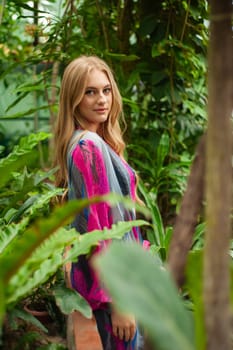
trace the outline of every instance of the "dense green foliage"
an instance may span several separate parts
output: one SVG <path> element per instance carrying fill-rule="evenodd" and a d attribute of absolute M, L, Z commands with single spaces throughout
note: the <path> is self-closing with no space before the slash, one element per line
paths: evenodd
<path fill-rule="evenodd" d="M 174 212 L 185 187 L 185 181 L 195 145 L 205 126 L 206 118 L 205 106 L 206 100 L 206 83 L 207 7 L 205 0 L 187 1 L 169 0 L 152 2 L 148 1 L 60 1 L 34 1 L 34 7 L 28 1 L 8 1 L 1 9 L 2 28 L 0 34 L 1 85 L 0 90 L 4 97 L 0 106 L 2 144 L 8 146 L 21 134 L 39 130 L 50 131 L 56 118 L 59 88 L 59 79 L 66 64 L 73 58 L 81 54 L 96 54 L 106 59 L 113 68 L 124 99 L 127 130 L 125 135 L 128 146 L 128 158 L 138 171 L 144 183 L 156 196 L 165 224 L 170 223 L 174 216 Z M 40 159 L 43 166 L 48 156 L 45 150 L 40 149 Z M 158 144 L 165 146 L 162 154 L 158 152 Z"/>
<path fill-rule="evenodd" d="M 136 168 L 140 176 L 139 193 L 151 212 L 151 225 L 147 230 L 147 236 L 152 243 L 151 252 L 162 260 L 166 259 L 174 221 L 186 183 L 196 144 L 206 125 L 206 51 L 208 39 L 208 9 L 206 0 L 163 0 L 158 1 L 142 0 L 73 0 L 67 1 L 45 0 L 9 0 L 0 4 L 0 150 L 1 154 L 0 239 L 0 313 L 1 317 L 24 297 L 34 292 L 41 283 L 45 283 L 65 261 L 62 256 L 63 248 L 76 240 L 74 232 L 62 228 L 82 203 L 60 208 L 59 221 L 51 206 L 51 200 L 62 191 L 53 187 L 52 150 L 52 134 L 57 112 L 60 81 L 64 68 L 70 60 L 82 54 L 95 54 L 105 59 L 113 69 L 123 97 L 127 128 L 125 137 L 129 162 Z M 152 271 L 146 256 L 141 269 L 151 270 L 141 295 L 148 293 L 146 284 L 150 282 L 154 293 L 160 293 L 161 299 L 169 288 L 174 309 L 155 309 L 160 306 L 150 300 L 155 312 L 168 312 L 167 319 L 171 324 L 169 331 L 180 350 L 180 344 L 186 344 L 183 349 L 193 348 L 192 327 L 186 319 L 187 313 L 167 276 L 160 276 L 161 271 Z M 76 245 L 70 259 L 88 249 L 100 239 L 103 232 L 84 239 L 81 251 Z M 200 320 L 201 301 L 197 297 L 197 287 L 188 280 L 192 295 L 198 306 L 197 325 Z M 202 247 L 203 224 L 197 227 L 194 249 Z M 126 225 L 113 228 L 112 235 L 119 236 L 130 227 Z M 143 313 L 141 320 L 153 328 L 158 326 Z M 39 244 L 58 229 L 56 235 L 35 252 Z M 198 330 L 197 342 L 203 346 L 203 325 Z M 177 311 L 180 316 L 179 330 L 172 328 Z M 155 274 L 161 281 L 161 291 L 154 290 Z M 157 335 L 161 342 L 165 341 L 162 327 Z M 80 300 L 81 310 L 88 315 L 89 310 Z M 187 326 L 187 339 L 180 336 Z M 64 290 L 58 290 L 58 300 L 63 294 Z M 190 268 L 190 277 L 196 268 Z M 13 247 L 18 252 L 12 256 Z M 74 306 L 69 304 L 69 311 Z M 45 263 L 41 257 L 47 259 Z"/>

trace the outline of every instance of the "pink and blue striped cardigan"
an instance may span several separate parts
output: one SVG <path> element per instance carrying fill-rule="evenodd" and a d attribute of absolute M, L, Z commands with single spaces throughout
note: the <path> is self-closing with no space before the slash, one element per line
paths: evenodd
<path fill-rule="evenodd" d="M 69 199 L 89 197 L 96 195 L 103 195 L 111 192 L 130 197 L 135 201 L 136 181 L 135 174 L 133 170 L 98 134 L 88 131 L 84 133 L 82 130 L 77 129 L 74 134 L 71 143 L 72 145 L 68 153 L 69 195 Z M 92 205 L 76 217 L 72 225 L 80 234 L 90 232 L 97 229 L 109 228 L 115 223 L 122 221 L 135 220 L 135 210 L 126 209 L 121 203 L 111 208 L 106 202 Z M 72 264 L 71 280 L 73 288 L 77 290 L 89 303 L 93 310 L 101 308 L 107 303 L 111 302 L 111 299 L 91 267 L 86 256 L 81 256 L 76 263 Z M 123 240 L 134 240 L 140 242 L 141 238 L 139 228 L 135 227 L 124 235 Z M 107 242 L 102 241 L 95 252 L 100 251 L 106 247 Z"/>

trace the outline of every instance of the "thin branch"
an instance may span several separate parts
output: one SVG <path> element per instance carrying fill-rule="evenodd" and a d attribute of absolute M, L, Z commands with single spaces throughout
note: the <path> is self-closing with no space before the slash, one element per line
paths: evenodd
<path fill-rule="evenodd" d="M 44 159 L 42 145 L 40 140 L 37 147 L 39 147 L 38 148 L 40 163 L 41 168 L 43 169 L 45 166 L 45 164 Z M 37 109 L 34 113 L 34 131 L 36 132 L 38 131 L 39 123 L 39 112 Z M 33 95 L 34 103 L 37 108 L 38 105 L 38 98 L 37 96 L 38 92 L 36 91 L 34 91 Z M 36 82 L 36 66 L 34 66 L 33 69 L 33 78 Z"/>
<path fill-rule="evenodd" d="M 109 51 L 110 45 L 109 46 L 109 41 L 107 31 L 107 29 L 105 25 L 104 16 L 102 9 L 102 6 L 100 5 L 98 0 L 96 0 L 96 4 L 97 10 L 99 14 L 99 16 L 101 20 L 101 25 L 104 37 L 106 49 Z"/>
<path fill-rule="evenodd" d="M 190 0 L 188 0 L 187 8 L 186 12 L 183 26 L 181 34 L 180 40 L 182 43 L 184 36 L 186 27 L 188 22 L 188 18 L 190 9 Z"/>

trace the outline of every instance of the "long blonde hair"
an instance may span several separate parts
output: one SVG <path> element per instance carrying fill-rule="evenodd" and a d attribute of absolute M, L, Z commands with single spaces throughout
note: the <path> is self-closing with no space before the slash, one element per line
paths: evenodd
<path fill-rule="evenodd" d="M 66 68 L 64 72 L 61 84 L 58 119 L 55 130 L 55 136 L 54 140 L 55 144 L 55 153 L 54 164 L 59 168 L 56 175 L 56 185 L 62 187 L 67 187 L 67 151 L 70 140 L 75 130 L 76 129 L 81 126 L 77 117 L 77 109 L 84 95 L 88 75 L 93 69 L 97 69 L 105 73 L 110 81 L 112 92 L 112 106 L 108 118 L 101 126 L 97 132 L 115 151 L 118 154 L 123 157 L 123 154 L 125 147 L 120 126 L 120 117 L 124 122 L 122 104 L 122 99 L 112 72 L 107 63 L 98 57 L 94 56 L 81 56 L 70 63 Z"/>

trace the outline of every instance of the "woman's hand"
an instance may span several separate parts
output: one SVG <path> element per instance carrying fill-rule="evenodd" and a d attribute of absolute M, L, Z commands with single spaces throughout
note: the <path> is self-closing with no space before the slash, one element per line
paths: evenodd
<path fill-rule="evenodd" d="M 136 331 L 136 322 L 134 316 L 127 314 L 123 314 L 118 311 L 114 308 L 112 308 L 111 318 L 112 322 L 112 327 L 114 336 L 118 337 L 121 341 L 122 340 L 128 341 L 133 339 Z"/>

